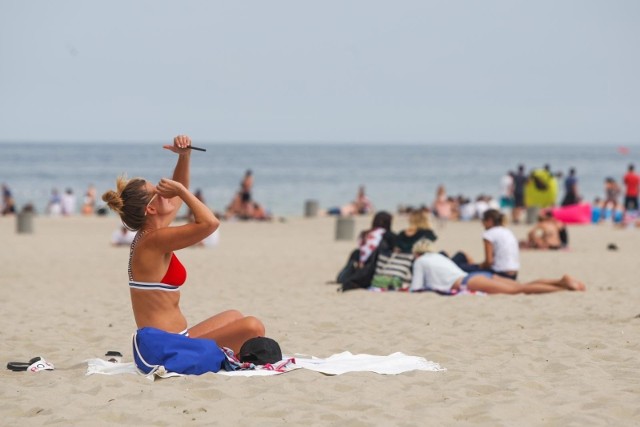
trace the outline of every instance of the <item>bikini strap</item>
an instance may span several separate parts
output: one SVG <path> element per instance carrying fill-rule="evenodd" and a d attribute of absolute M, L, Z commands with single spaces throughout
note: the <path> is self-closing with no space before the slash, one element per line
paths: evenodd
<path fill-rule="evenodd" d="M 130 252 L 128 266 L 128 271 L 129 281 L 133 281 L 131 263 L 134 250 L 135 247 L 138 241 L 146 231 L 142 230 L 139 230 L 134 237 L 131 244 L 130 248 Z"/>

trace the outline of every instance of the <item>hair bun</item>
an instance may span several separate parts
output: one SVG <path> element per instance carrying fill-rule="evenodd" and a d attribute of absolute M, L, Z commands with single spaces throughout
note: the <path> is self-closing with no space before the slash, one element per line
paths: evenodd
<path fill-rule="evenodd" d="M 112 190 L 109 190 L 102 195 L 102 200 L 106 202 L 110 209 L 121 215 L 124 204 L 120 194 Z"/>

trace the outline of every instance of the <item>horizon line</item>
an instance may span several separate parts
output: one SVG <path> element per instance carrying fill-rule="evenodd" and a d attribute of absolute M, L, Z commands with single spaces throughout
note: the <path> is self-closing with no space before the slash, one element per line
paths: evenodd
<path fill-rule="evenodd" d="M 199 144 L 227 145 L 234 144 L 244 144 L 297 145 L 417 145 L 529 145 L 599 145 L 622 146 L 633 146 L 640 145 L 640 141 L 534 141 L 530 140 L 524 141 L 406 141 L 389 141 L 363 140 L 359 141 L 347 140 L 198 140 Z M 142 145 L 151 144 L 157 144 L 163 142 L 159 140 L 66 140 L 53 139 L 49 140 L 38 140 L 34 139 L 26 140 L 19 140 L 1 139 L 0 145 L 5 144 L 111 144 L 115 145 L 122 144 L 138 144 Z"/>

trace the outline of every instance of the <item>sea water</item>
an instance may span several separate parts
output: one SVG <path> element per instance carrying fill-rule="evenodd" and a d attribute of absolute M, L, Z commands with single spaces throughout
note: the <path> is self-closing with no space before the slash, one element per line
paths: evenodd
<path fill-rule="evenodd" d="M 339 144 L 271 143 L 201 144 L 207 152 L 193 152 L 191 166 L 191 190 L 202 189 L 207 205 L 216 210 L 223 210 L 233 197 L 246 170 L 251 169 L 254 175 L 253 197 L 275 215 L 302 215 L 305 200 L 317 200 L 321 208 L 340 206 L 354 199 L 359 186 L 363 184 L 376 209 L 384 209 L 394 212 L 399 205 L 431 205 L 438 185 L 443 184 L 450 196 L 463 195 L 474 199 L 479 193 L 499 197 L 501 176 L 521 164 L 528 170 L 549 164 L 552 170 L 566 173 L 570 167 L 576 167 L 579 191 L 587 201 L 604 194 L 604 178 L 611 175 L 620 183 L 629 163 L 640 163 L 640 146 L 627 146 L 624 150 L 613 145 L 487 144 Z M 31 202 L 39 213 L 44 213 L 52 188 L 62 192 L 69 188 L 77 195 L 79 209 L 84 192 L 91 183 L 96 187 L 98 195 L 115 187 L 115 177 L 125 173 L 130 177 L 143 177 L 155 183 L 162 177 L 171 177 L 176 158 L 175 154 L 162 148 L 162 144 L 68 143 L 1 143 L 0 148 L 0 182 L 7 184 L 13 193 L 18 208 Z M 559 199 L 564 195 L 560 181 Z"/>

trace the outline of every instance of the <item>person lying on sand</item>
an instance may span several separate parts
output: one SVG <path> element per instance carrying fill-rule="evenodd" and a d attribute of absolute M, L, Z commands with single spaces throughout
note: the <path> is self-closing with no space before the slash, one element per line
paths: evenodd
<path fill-rule="evenodd" d="M 505 294 L 516 294 L 523 293 L 527 294 L 546 293 L 564 290 L 582 291 L 586 289 L 585 284 L 566 274 L 559 279 L 539 279 L 523 284 L 516 281 L 487 271 L 465 272 L 447 257 L 434 251 L 433 242 L 427 239 L 420 239 L 413 247 L 413 252 L 416 259 L 413 266 L 413 276 L 410 291 L 421 291 L 428 290 L 446 294 L 450 294 L 465 291 L 480 291 L 492 294 L 500 293 Z"/>

